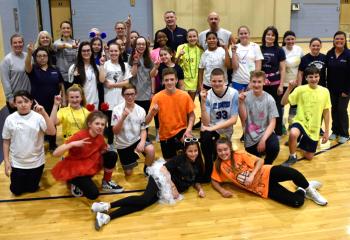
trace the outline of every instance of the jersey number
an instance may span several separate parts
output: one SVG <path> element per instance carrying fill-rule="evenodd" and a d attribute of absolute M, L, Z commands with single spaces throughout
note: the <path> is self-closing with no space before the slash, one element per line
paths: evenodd
<path fill-rule="evenodd" d="M 228 115 L 227 111 L 224 110 L 216 113 L 216 119 L 227 119 L 228 117 Z"/>

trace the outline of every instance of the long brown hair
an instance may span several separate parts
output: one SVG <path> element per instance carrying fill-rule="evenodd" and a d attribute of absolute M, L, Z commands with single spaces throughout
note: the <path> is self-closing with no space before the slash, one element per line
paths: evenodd
<path fill-rule="evenodd" d="M 195 142 L 191 141 L 192 142 L 186 142 L 184 143 L 183 156 L 186 158 L 187 162 L 191 163 L 186 154 L 186 152 L 189 147 L 190 146 L 195 145 L 197 147 L 198 151 L 198 155 L 193 164 L 193 165 L 198 166 L 198 167 L 200 171 L 200 175 L 203 175 L 204 173 L 204 165 L 202 155 L 201 149 L 199 145 L 199 142 Z"/>
<path fill-rule="evenodd" d="M 216 142 L 216 151 L 219 144 L 225 144 L 230 148 L 231 154 L 231 160 L 230 158 L 232 170 L 235 171 L 235 164 L 234 157 L 233 153 L 234 153 L 232 146 L 232 142 L 227 138 L 223 137 L 224 138 L 219 138 Z M 222 159 L 218 156 L 215 162 L 215 167 L 217 172 L 220 173 L 221 173 L 221 167 Z"/>

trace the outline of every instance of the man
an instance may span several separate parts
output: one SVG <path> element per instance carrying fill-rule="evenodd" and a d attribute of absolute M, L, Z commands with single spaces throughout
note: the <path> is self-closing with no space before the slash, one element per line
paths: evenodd
<path fill-rule="evenodd" d="M 218 36 L 220 43 L 220 45 L 223 45 L 228 46 L 232 37 L 232 33 L 229 31 L 223 28 L 219 28 L 220 18 L 217 12 L 211 12 L 208 16 L 207 21 L 209 25 L 209 29 L 208 29 L 204 31 L 199 34 L 199 43 L 203 48 L 205 50 L 207 49 L 206 38 L 206 33 L 210 31 L 212 32 L 216 32 Z"/>
<path fill-rule="evenodd" d="M 177 17 L 176 19 L 176 14 L 174 11 L 170 10 L 171 11 L 166 11 L 164 14 L 164 20 L 166 24 L 166 25 L 165 29 L 160 30 L 166 33 L 168 39 L 167 46 L 169 47 L 175 52 L 177 51 L 177 47 L 182 44 L 187 42 L 187 30 L 177 26 L 176 23 Z"/>
<path fill-rule="evenodd" d="M 154 95 L 149 112 L 146 118 L 146 123 L 147 125 L 158 112 L 159 126 L 159 134 L 161 149 L 164 159 L 168 160 L 176 155 L 177 151 L 183 149 L 183 140 L 186 138 L 191 138 L 192 136 L 191 132 L 195 118 L 194 109 L 194 104 L 187 92 L 176 88 L 178 80 L 176 72 L 173 68 L 165 68 L 162 73 L 162 81 L 165 89 Z"/>
<path fill-rule="evenodd" d="M 124 42 L 126 49 L 130 48 L 130 40 L 131 24 L 131 16 L 129 15 L 127 20 L 124 22 L 120 21 L 116 22 L 115 27 L 116 37 L 108 41 L 107 45 L 109 46 L 112 42 L 115 43 L 117 39 L 121 39 Z"/>

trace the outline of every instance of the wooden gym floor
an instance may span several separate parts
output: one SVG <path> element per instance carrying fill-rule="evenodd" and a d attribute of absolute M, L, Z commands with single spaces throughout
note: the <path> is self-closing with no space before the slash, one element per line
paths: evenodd
<path fill-rule="evenodd" d="M 234 198 L 227 199 L 223 198 L 211 188 L 210 184 L 204 185 L 206 192 L 206 198 L 200 199 L 196 194 L 195 190 L 191 189 L 184 194 L 184 200 L 172 206 L 156 204 L 144 210 L 112 221 L 99 232 L 94 229 L 94 214 L 89 210 L 92 202 L 82 198 L 76 198 L 72 197 L 66 185 L 55 181 L 50 174 L 50 170 L 58 160 L 47 153 L 46 158 L 45 172 L 41 182 L 41 188 L 39 192 L 16 197 L 9 192 L 9 180 L 4 174 L 3 164 L 0 165 L 0 239 L 116 239 L 248 239 L 350 239 L 350 165 L 349 156 L 350 147 L 349 142 L 339 145 L 335 142 L 331 142 L 328 146 L 323 146 L 322 150 L 318 148 L 318 155 L 311 161 L 300 161 L 293 166 L 303 173 L 309 180 L 316 179 L 322 181 L 324 185 L 320 192 L 329 202 L 327 206 L 323 207 L 317 205 L 310 200 L 306 200 L 304 206 L 299 209 L 290 208 L 270 200 L 263 199 L 233 186 Z M 139 190 L 145 189 L 146 179 L 142 174 L 143 160 L 142 159 L 133 176 L 126 180 L 119 165 L 112 178 L 125 188 L 126 192 L 119 194 L 106 194 L 99 197 L 98 201 L 113 201 L 131 195 L 140 194 Z M 288 139 L 285 135 L 281 141 L 281 151 L 274 164 L 281 164 L 288 157 L 288 148 L 282 144 Z M 239 141 L 242 132 L 240 123 L 236 123 L 233 139 L 234 146 L 239 149 L 244 148 Z M 94 178 L 100 186 L 102 176 L 98 175 Z M 161 155 L 158 142 L 156 148 L 158 157 Z M 293 189 L 292 183 L 285 183 L 289 188 Z M 154 127 L 150 127 L 150 133 L 154 134 Z M 199 135 L 198 131 L 194 131 L 194 135 Z M 62 143 L 59 137 L 57 143 Z"/>

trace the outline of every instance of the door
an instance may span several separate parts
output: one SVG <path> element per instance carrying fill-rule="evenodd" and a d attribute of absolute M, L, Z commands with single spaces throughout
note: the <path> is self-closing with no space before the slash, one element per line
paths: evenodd
<path fill-rule="evenodd" d="M 63 21 L 70 21 L 71 23 L 71 5 L 70 0 L 50 0 L 51 21 L 51 26 L 53 37 L 55 40 L 59 38 L 60 38 L 60 23 Z"/>

